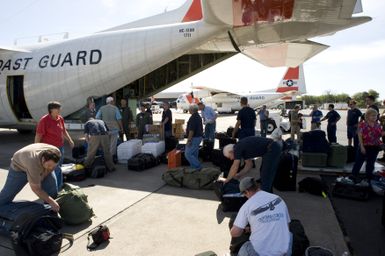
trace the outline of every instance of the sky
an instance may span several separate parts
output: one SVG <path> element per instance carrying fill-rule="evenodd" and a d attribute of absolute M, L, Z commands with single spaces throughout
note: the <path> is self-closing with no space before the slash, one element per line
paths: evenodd
<path fill-rule="evenodd" d="M 142 18 L 154 15 L 177 8 L 183 4 L 185 0 L 143 0 L 139 1 L 129 0 L 69 0 L 65 1 L 53 0 L 20 0 L 14 1 L 0 0 L 0 5 L 4 13 L 0 17 L 0 46 L 13 46 L 16 39 L 19 45 L 35 42 L 40 35 L 50 38 L 59 38 L 67 31 L 70 37 L 74 37 L 99 31 Z M 373 20 L 368 23 L 328 36 L 310 39 L 331 47 L 307 61 L 304 65 L 305 76 L 308 95 L 320 95 L 328 92 L 353 94 L 371 89 L 379 91 L 381 100 L 385 98 L 385 0 L 362 0 L 364 12 L 358 15 L 372 16 Z M 184 81 L 167 90 L 170 91 L 190 91 L 191 85 L 198 86 L 206 86 L 234 92 L 242 92 L 264 90 L 276 87 L 285 72 L 286 68 L 274 68 L 266 67 L 242 55 L 237 55 Z"/>

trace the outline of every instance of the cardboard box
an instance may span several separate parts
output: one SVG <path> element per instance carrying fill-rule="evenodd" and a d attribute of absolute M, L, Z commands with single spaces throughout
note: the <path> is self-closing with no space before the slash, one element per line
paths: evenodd
<path fill-rule="evenodd" d="M 164 130 L 163 125 L 159 124 L 154 124 L 152 125 L 148 125 L 147 130 L 149 134 L 159 134 L 160 138 L 160 140 L 164 140 Z"/>
<path fill-rule="evenodd" d="M 175 124 L 181 124 L 181 125 L 185 124 L 185 120 L 183 119 L 175 119 Z"/>

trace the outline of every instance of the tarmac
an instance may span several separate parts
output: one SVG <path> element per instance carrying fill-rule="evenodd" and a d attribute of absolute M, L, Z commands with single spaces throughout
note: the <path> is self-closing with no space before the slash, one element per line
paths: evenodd
<path fill-rule="evenodd" d="M 230 237 L 228 225 L 229 217 L 234 213 L 224 213 L 213 191 L 207 190 L 193 190 L 182 188 L 171 187 L 165 184 L 161 178 L 162 174 L 167 171 L 167 166 L 163 165 L 141 172 L 128 171 L 125 165 L 117 165 L 117 171 L 110 173 L 102 179 L 87 179 L 81 182 L 74 183 L 82 188 L 88 196 L 89 204 L 93 207 L 96 217 L 92 218 L 92 222 L 78 226 L 65 226 L 62 231 L 74 234 L 75 240 L 74 245 L 59 255 L 131 255 L 135 256 L 166 255 L 193 255 L 210 250 L 216 252 L 218 256 L 225 255 L 229 252 Z M 303 224 L 311 245 L 323 246 L 330 249 L 338 256 L 349 250 L 333 208 L 329 199 L 299 192 L 277 192 L 287 203 L 291 218 L 300 220 Z M 11 156 L 18 149 L 33 142 L 33 135 L 20 135 L 14 130 L 0 130 L 0 187 L 4 185 Z M 109 227 L 112 238 L 109 243 L 104 244 L 91 252 L 86 249 L 88 232 L 102 223 Z M 223 131 L 230 125 L 235 124 L 235 115 L 219 117 L 217 123 L 217 131 Z M 6 238 L 0 238 L 0 256 L 10 256 L 15 254 Z M 31 200 L 37 200 L 34 194 L 27 185 L 16 199 Z M 312 175 L 319 176 L 315 173 L 309 174 L 300 172 L 297 181 Z M 175 114 L 176 118 L 181 117 L 187 119 L 190 115 Z M 211 165 L 210 162 L 203 165 Z"/>

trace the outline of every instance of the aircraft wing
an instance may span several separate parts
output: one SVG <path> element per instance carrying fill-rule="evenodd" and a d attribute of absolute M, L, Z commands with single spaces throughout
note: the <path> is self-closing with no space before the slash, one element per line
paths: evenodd
<path fill-rule="evenodd" d="M 0 54 L 6 53 L 9 52 L 14 52 L 12 53 L 19 52 L 31 52 L 28 50 L 26 50 L 18 48 L 2 47 L 0 45 Z"/>
<path fill-rule="evenodd" d="M 212 95 L 218 94 L 221 93 L 225 93 L 233 95 L 240 95 L 232 92 L 231 92 L 218 89 L 204 86 L 193 86 L 192 89 L 197 90 L 203 90 L 208 92 Z"/>

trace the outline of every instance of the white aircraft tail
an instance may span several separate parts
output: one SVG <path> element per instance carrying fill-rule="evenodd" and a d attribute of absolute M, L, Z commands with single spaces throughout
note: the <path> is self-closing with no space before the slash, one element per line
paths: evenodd
<path fill-rule="evenodd" d="M 276 90 L 276 92 L 282 93 L 290 95 L 297 94 L 305 94 L 306 92 L 306 85 L 304 76 L 303 65 L 301 65 L 294 68 L 288 68 L 287 72 L 285 74 L 279 84 Z"/>

